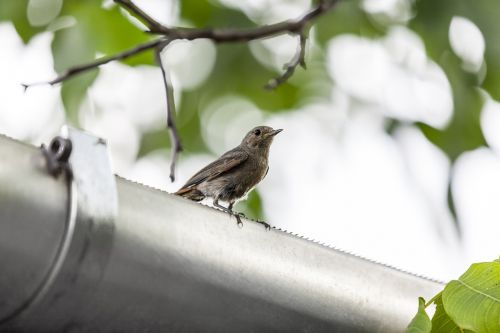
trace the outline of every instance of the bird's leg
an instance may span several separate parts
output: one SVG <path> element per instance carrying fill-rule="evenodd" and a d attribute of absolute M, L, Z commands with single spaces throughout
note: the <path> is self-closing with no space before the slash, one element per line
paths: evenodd
<path fill-rule="evenodd" d="M 231 215 L 234 215 L 237 220 L 237 225 L 240 227 L 244 226 L 241 220 L 241 216 L 245 217 L 244 216 L 242 213 L 237 213 L 235 214 L 232 209 L 234 204 L 234 202 L 230 202 L 227 209 Z"/>
<path fill-rule="evenodd" d="M 213 202 L 213 205 L 218 208 L 219 208 L 225 212 L 230 213 L 228 214 L 233 215 L 231 208 L 227 208 L 219 204 L 218 201 L 220 199 L 216 198 L 215 198 Z"/>
<path fill-rule="evenodd" d="M 234 213 L 232 209 L 234 204 L 234 202 L 230 202 L 229 206 L 228 207 L 229 212 L 233 213 L 233 215 L 246 218 L 245 214 L 241 212 L 238 212 Z"/>
<path fill-rule="evenodd" d="M 263 221 L 257 220 L 256 221 L 256 222 L 261 224 L 264 225 L 264 226 L 266 230 L 270 230 L 271 228 L 271 226 L 267 223 Z"/>
<path fill-rule="evenodd" d="M 232 210 L 234 205 L 234 202 L 230 202 L 227 208 L 218 203 L 218 198 L 214 198 L 213 205 L 218 208 L 219 208 L 225 212 L 227 212 L 230 216 L 234 216 L 237 220 L 237 225 L 242 228 L 243 224 L 243 223 L 241 219 L 242 217 L 246 217 L 244 213 L 238 212 L 236 213 Z M 256 220 L 256 222 L 262 224 L 267 229 L 265 230 L 270 230 L 271 226 L 267 223 L 263 221 Z"/>
<path fill-rule="evenodd" d="M 242 226 L 243 224 L 241 220 L 241 217 L 246 218 L 245 214 L 241 212 L 234 213 L 232 210 L 234 203 L 235 202 L 231 202 L 228 207 L 228 212 L 229 210 L 230 214 L 234 215 L 236 218 L 239 226 Z M 266 230 L 270 230 L 271 228 L 271 226 L 267 223 L 263 221 L 257 220 L 256 221 L 256 222 L 261 224 L 264 225 Z"/>
<path fill-rule="evenodd" d="M 245 214 L 241 212 L 234 213 L 232 210 L 232 209 L 234 202 L 231 202 L 228 207 L 228 209 L 236 218 L 238 222 L 238 226 L 239 225 L 241 224 L 242 227 L 241 217 L 246 218 Z M 264 225 L 266 230 L 270 230 L 271 228 L 271 226 L 267 223 L 263 221 L 257 220 L 255 220 L 256 222 L 261 224 Z"/>
<path fill-rule="evenodd" d="M 228 207 L 227 208 L 223 206 L 218 203 L 218 198 L 215 198 L 213 202 L 213 205 L 218 208 L 222 209 L 223 211 L 228 213 L 230 216 L 234 216 L 236 217 L 238 226 L 243 226 L 243 224 L 239 215 L 234 213 L 232 210 L 233 204 L 235 203 L 230 203 Z"/>

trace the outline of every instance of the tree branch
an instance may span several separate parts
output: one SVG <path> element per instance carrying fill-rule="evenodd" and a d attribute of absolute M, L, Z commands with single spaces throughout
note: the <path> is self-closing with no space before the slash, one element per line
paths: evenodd
<path fill-rule="evenodd" d="M 141 9 L 135 5 L 132 1 L 128 0 L 114 0 L 114 2 L 122 6 L 129 12 L 140 19 L 150 30 L 150 32 L 161 34 L 168 34 L 169 30 L 168 28 L 157 21 L 150 16 Z"/>
<path fill-rule="evenodd" d="M 191 40 L 203 38 L 210 39 L 218 43 L 229 42 L 242 42 L 271 37 L 287 33 L 297 34 L 301 34 L 305 27 L 320 16 L 334 7 L 340 0 L 331 0 L 322 2 L 304 15 L 300 19 L 294 20 L 286 20 L 274 24 L 261 26 L 250 28 L 236 29 L 224 28 L 207 29 L 175 27 L 166 28 L 166 30 L 159 33 L 167 36 L 172 39 L 182 39 Z"/>
<path fill-rule="evenodd" d="M 86 64 L 69 68 L 68 70 L 59 76 L 52 80 L 47 82 L 37 82 L 29 84 L 21 84 L 26 89 L 32 86 L 39 85 L 47 84 L 54 85 L 84 72 L 97 68 L 102 65 L 116 60 L 122 60 L 147 50 L 152 49 L 165 42 L 165 38 L 160 38 L 137 46 L 133 48 L 120 53 L 116 54 L 112 56 L 104 57 L 98 59 L 93 62 Z"/>
<path fill-rule="evenodd" d="M 175 104 L 173 90 L 173 86 L 171 82 L 169 74 L 166 71 L 162 61 L 161 54 L 162 50 L 168 45 L 165 43 L 156 47 L 156 59 L 158 64 L 161 69 L 164 84 L 166 93 L 167 103 L 167 128 L 169 131 L 171 140 L 172 152 L 171 162 L 170 169 L 170 178 L 172 182 L 175 180 L 175 168 L 179 153 L 182 152 L 183 149 L 178 131 L 175 121 Z"/>
<path fill-rule="evenodd" d="M 147 42 L 136 47 L 118 54 L 112 56 L 100 58 L 93 62 L 83 65 L 69 68 L 67 71 L 52 81 L 29 84 L 22 84 L 26 88 L 34 85 L 47 84 L 54 85 L 79 74 L 96 68 L 111 61 L 124 59 L 149 49 L 155 48 L 162 43 L 167 43 L 174 40 L 179 39 L 193 40 L 203 38 L 211 39 L 216 42 L 243 42 L 275 36 L 286 33 L 298 34 L 301 39 L 301 43 L 305 43 L 306 38 L 304 34 L 305 29 L 314 20 L 329 10 L 341 0 L 323 0 L 314 8 L 297 20 L 288 20 L 273 24 L 253 28 L 239 29 L 206 29 L 173 27 L 169 28 L 159 23 L 139 8 L 131 0 L 113 0 L 143 20 L 151 31 L 166 36 L 155 40 Z M 305 47 L 301 44 L 299 60 L 301 66 L 305 67 L 304 58 Z M 287 76 L 291 76 L 294 70 L 287 64 L 287 71 L 280 77 Z"/>
<path fill-rule="evenodd" d="M 277 77 L 270 80 L 264 87 L 265 89 L 269 90 L 273 90 L 277 88 L 277 87 L 285 82 L 294 74 L 296 67 L 300 65 L 304 69 L 306 68 L 305 57 L 305 53 L 307 36 L 302 33 L 299 36 L 299 43 L 297 51 L 293 59 L 288 63 L 283 66 L 285 70 L 283 74 Z"/>

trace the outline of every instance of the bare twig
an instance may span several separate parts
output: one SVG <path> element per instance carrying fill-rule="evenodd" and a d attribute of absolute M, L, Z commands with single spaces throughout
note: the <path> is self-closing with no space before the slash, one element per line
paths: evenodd
<path fill-rule="evenodd" d="M 120 5 L 140 19 L 150 30 L 150 32 L 161 34 L 166 34 L 170 31 L 168 28 L 157 21 L 150 16 L 141 9 L 135 5 L 132 1 L 128 0 L 114 0 L 114 2 Z"/>
<path fill-rule="evenodd" d="M 287 81 L 291 77 L 295 71 L 296 67 L 300 65 L 302 68 L 306 69 L 305 57 L 305 53 L 307 36 L 302 33 L 299 36 L 299 42 L 298 49 L 293 59 L 289 63 L 285 64 L 284 68 L 285 70 L 283 74 L 277 77 L 270 80 L 264 87 L 265 89 L 272 90 L 276 89 L 280 85 Z"/>
<path fill-rule="evenodd" d="M 98 59 L 93 62 L 86 64 L 69 68 L 68 70 L 59 76 L 52 80 L 47 82 L 37 82 L 29 84 L 21 84 L 26 89 L 32 86 L 39 85 L 47 84 L 54 85 L 70 78 L 77 75 L 99 67 L 104 64 L 108 63 L 112 61 L 125 59 L 132 56 L 147 50 L 152 49 L 165 42 L 165 38 L 160 38 L 137 46 L 133 48 L 117 54 L 107 57 L 103 57 Z"/>
<path fill-rule="evenodd" d="M 304 69 L 306 69 L 305 54 L 306 48 L 306 44 L 308 36 L 303 34 L 300 34 L 299 39 L 299 48 L 298 61 L 300 66 Z"/>
<path fill-rule="evenodd" d="M 171 82 L 169 73 L 165 69 L 161 56 L 161 51 L 166 47 L 168 43 L 164 43 L 156 48 L 156 56 L 157 62 L 161 70 L 164 84 L 166 92 L 167 104 L 167 127 L 169 131 L 171 140 L 172 149 L 172 153 L 170 169 L 170 178 L 172 182 L 175 180 L 175 168 L 179 153 L 182 152 L 183 149 L 178 131 L 175 121 L 175 104 L 173 90 L 173 86 Z"/>

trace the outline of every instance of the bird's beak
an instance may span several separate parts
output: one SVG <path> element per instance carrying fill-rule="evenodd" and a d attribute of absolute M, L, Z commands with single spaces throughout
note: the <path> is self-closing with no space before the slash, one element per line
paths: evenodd
<path fill-rule="evenodd" d="M 278 129 L 274 130 L 270 132 L 269 131 L 268 137 L 271 137 L 276 135 L 282 131 L 284 130 L 282 129 Z"/>

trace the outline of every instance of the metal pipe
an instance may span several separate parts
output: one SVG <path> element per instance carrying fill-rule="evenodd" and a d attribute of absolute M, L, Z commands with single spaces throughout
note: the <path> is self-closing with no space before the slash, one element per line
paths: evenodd
<path fill-rule="evenodd" d="M 42 170 L 41 153 L 33 147 L 0 136 L 0 327 L 0 331 L 11 332 L 111 332 L 115 331 L 140 332 L 172 331 L 203 332 L 295 332 L 402 332 L 417 309 L 417 296 L 430 297 L 444 287 L 441 283 L 413 275 L 314 243 L 276 229 L 267 232 L 262 225 L 249 221 L 241 228 L 225 213 L 117 177 L 119 210 L 106 252 L 107 260 L 97 268 L 88 263 L 75 269 L 74 278 L 63 280 L 64 286 L 55 285 L 42 297 L 34 298 L 34 294 L 47 277 L 63 241 L 68 208 L 68 190 L 64 180 L 56 180 Z M 80 259 L 83 263 L 87 254 L 83 251 Z M 92 234 L 86 240 L 92 245 Z"/>

